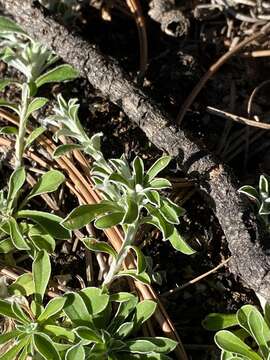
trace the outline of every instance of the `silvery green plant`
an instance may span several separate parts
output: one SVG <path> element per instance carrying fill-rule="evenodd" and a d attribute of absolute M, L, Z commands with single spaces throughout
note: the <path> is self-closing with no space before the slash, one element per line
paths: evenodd
<path fill-rule="evenodd" d="M 46 104 L 47 99 L 36 97 L 39 88 L 47 83 L 72 79 L 78 75 L 69 65 L 53 67 L 58 59 L 44 47 L 34 42 L 13 22 L 0 16 L 0 33 L 2 50 L 1 59 L 21 72 L 26 77 L 24 82 L 12 79 L 1 79 L 0 90 L 11 84 L 17 85 L 21 92 L 21 100 L 19 104 L 0 100 L 0 105 L 12 110 L 19 118 L 19 127 L 6 127 L 1 129 L 2 134 L 16 135 L 15 147 L 16 163 L 14 172 L 10 176 L 7 191 L 0 190 L 0 252 L 7 254 L 14 251 L 27 251 L 33 261 L 32 272 L 23 274 L 11 285 L 0 284 L 0 314 L 12 321 L 13 329 L 0 335 L 0 345 L 5 345 L 4 350 L 0 346 L 1 360 L 26 360 L 30 357 L 35 360 L 111 359 L 115 360 L 144 358 L 150 360 L 166 360 L 170 358 L 166 355 L 175 349 L 176 342 L 163 337 L 149 338 L 135 337 L 141 326 L 155 312 L 156 304 L 148 299 L 139 303 L 137 297 L 129 293 L 108 294 L 107 287 L 97 288 L 86 288 L 78 292 L 68 292 L 49 301 L 45 297 L 51 275 L 50 253 L 54 251 L 56 239 L 69 239 L 71 235 L 68 223 L 70 217 L 64 221 L 66 228 L 61 224 L 62 219 L 55 214 L 34 210 L 30 207 L 32 198 L 57 190 L 64 180 L 64 176 L 57 170 L 51 170 L 41 176 L 31 190 L 26 195 L 23 189 L 27 176 L 23 161 L 24 152 L 46 128 L 39 127 L 27 136 L 27 125 L 34 113 Z M 137 176 L 124 159 L 117 159 L 106 162 L 100 150 L 100 133 L 89 139 L 78 119 L 78 106 L 73 99 L 67 103 L 59 95 L 59 104 L 54 119 L 64 126 L 55 136 L 65 136 L 75 138 L 79 143 L 60 147 L 56 151 L 55 156 L 60 156 L 75 147 L 80 148 L 93 157 L 96 163 L 95 174 L 96 184 L 101 187 L 107 184 L 104 191 L 105 199 L 100 205 L 112 204 L 117 195 L 120 205 L 116 212 L 125 212 L 123 219 L 134 218 L 134 225 L 127 221 L 121 224 L 126 235 L 124 246 L 119 255 L 106 243 L 98 242 L 94 239 L 84 239 L 85 246 L 96 251 L 106 251 L 115 259 L 106 284 L 110 284 L 118 274 L 128 248 L 137 253 L 138 269 L 126 273 L 144 282 L 149 282 L 149 277 L 145 271 L 147 265 L 140 249 L 134 246 L 133 241 L 137 229 L 143 222 L 140 212 L 142 207 L 151 214 L 142 200 L 143 194 L 135 195 L 142 191 L 143 184 L 139 188 L 130 180 L 130 186 L 124 189 L 118 183 L 117 176 L 123 176 L 119 170 L 126 166 L 132 177 Z M 174 216 L 169 230 L 164 224 L 159 225 L 167 235 L 175 238 L 175 246 L 181 245 L 188 252 L 193 252 L 181 239 L 173 225 L 179 223 Z M 170 209 L 174 210 L 173 214 L 183 212 L 177 206 L 160 196 L 156 198 L 152 206 L 158 201 L 157 211 L 163 207 L 170 215 Z M 103 216 L 103 227 L 100 215 L 98 216 L 101 229 L 109 226 L 106 216 L 111 214 L 111 210 L 97 213 Z M 129 199 L 137 202 L 135 209 L 136 215 L 126 209 L 129 203 Z M 104 176 L 104 172 L 99 173 L 98 165 L 110 172 Z M 143 216 L 151 223 L 155 223 L 154 216 Z M 166 157 L 160 160 L 163 167 L 170 161 Z M 159 188 L 169 183 L 164 179 L 160 179 Z M 142 160 L 138 158 L 134 163 L 143 166 Z M 147 177 L 146 185 L 156 179 Z M 100 184 L 100 174 L 104 177 L 104 184 Z M 141 169 L 142 183 L 146 175 Z M 146 193 L 151 197 L 151 191 L 159 191 L 149 189 Z M 79 222 L 85 222 L 84 213 Z"/>
<path fill-rule="evenodd" d="M 34 359 L 59 360 L 110 359 L 120 360 L 129 359 L 149 359 L 170 360 L 167 354 L 174 350 L 177 342 L 163 337 L 135 337 L 141 326 L 154 314 L 156 307 L 156 302 L 149 300 L 139 302 L 137 297 L 130 293 L 121 292 L 110 295 L 98 288 L 92 287 L 85 288 L 78 292 L 69 292 L 64 295 L 53 298 L 43 308 L 43 301 L 50 277 L 51 271 L 49 256 L 45 251 L 40 251 L 34 259 L 32 273 L 23 275 L 7 289 L 12 295 L 0 301 L 0 314 L 13 320 L 13 327 L 10 331 L 0 335 L 0 345 L 12 345 L 6 347 L 1 359 L 12 360 L 17 356 L 22 360 L 30 356 Z M 28 301 L 29 294 L 33 300 Z"/>
<path fill-rule="evenodd" d="M 186 243 L 180 235 L 176 227 L 179 223 L 179 218 L 183 213 L 183 209 L 161 194 L 161 190 L 170 188 L 171 184 L 167 179 L 158 177 L 159 173 L 166 168 L 172 158 L 164 156 L 159 159 L 146 171 L 142 159 L 137 156 L 130 166 L 124 156 L 118 159 L 105 160 L 100 148 L 100 140 L 101 134 L 96 134 L 90 139 L 81 126 L 78 116 L 78 106 L 76 99 L 72 99 L 67 102 L 59 94 L 57 104 L 54 108 L 54 115 L 46 120 L 51 123 L 63 127 L 55 133 L 56 138 L 63 135 L 77 140 L 78 144 L 65 144 L 58 147 L 55 152 L 55 156 L 61 156 L 74 149 L 79 149 L 90 155 L 94 160 L 91 173 L 97 189 L 103 193 L 103 199 L 100 203 L 79 206 L 70 213 L 62 223 L 64 227 L 70 230 L 80 229 L 93 221 L 96 228 L 101 229 L 106 229 L 120 224 L 124 233 L 124 242 L 118 255 L 108 244 L 90 238 L 84 240 L 85 246 L 94 251 L 105 251 L 113 257 L 113 261 L 109 271 L 104 281 L 104 285 L 108 285 L 119 276 L 130 276 L 148 284 L 151 280 L 146 272 L 146 263 L 140 248 L 135 245 L 135 240 L 139 227 L 145 224 L 152 224 L 161 231 L 164 240 L 169 240 L 174 248 L 186 254 L 190 254 L 194 252 Z M 131 249 L 137 255 L 137 269 L 123 271 L 122 269 L 125 258 Z"/>
<path fill-rule="evenodd" d="M 268 228 L 269 228 L 270 201 L 269 186 L 269 180 L 268 176 L 264 175 L 261 175 L 259 181 L 258 191 L 255 187 L 248 185 L 242 186 L 238 191 L 248 197 L 255 205 L 257 209 L 259 217 L 264 221 Z"/>
<path fill-rule="evenodd" d="M 15 23 L 9 19 L 0 16 L 0 46 L 1 48 L 0 59 L 21 72 L 25 77 L 30 90 L 30 95 L 34 96 L 40 87 L 48 83 L 57 82 L 74 79 L 78 76 L 78 72 L 71 66 L 66 64 L 55 66 L 55 64 L 60 59 L 44 46 L 34 41 Z M 3 79 L 1 87 L 9 85 L 10 83 L 21 84 L 13 79 Z"/>
<path fill-rule="evenodd" d="M 214 331 L 219 330 L 215 336 L 215 342 L 221 350 L 221 360 L 225 360 L 234 359 L 238 360 L 242 359 L 249 360 L 270 360 L 270 306 L 266 302 L 262 314 L 254 305 L 244 305 L 238 310 L 236 314 L 225 314 L 213 313 L 208 315 L 203 321 L 203 325 L 206 329 Z M 226 330 L 231 328 L 231 330 Z"/>

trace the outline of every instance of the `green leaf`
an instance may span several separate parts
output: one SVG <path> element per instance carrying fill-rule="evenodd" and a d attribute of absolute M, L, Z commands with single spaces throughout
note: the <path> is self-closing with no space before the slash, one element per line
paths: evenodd
<path fill-rule="evenodd" d="M 132 185 L 126 178 L 121 175 L 117 173 L 113 173 L 109 176 L 108 180 L 118 185 L 121 185 L 128 189 L 132 187 Z"/>
<path fill-rule="evenodd" d="M 266 197 L 270 196 L 269 195 L 269 183 L 267 177 L 263 175 L 261 175 L 259 181 L 259 191 L 261 195 L 261 196 Z"/>
<path fill-rule="evenodd" d="M 116 336 L 121 338 L 125 338 L 132 332 L 134 323 L 132 322 L 127 322 L 120 325 L 120 326 L 115 333 Z"/>
<path fill-rule="evenodd" d="M 146 263 L 145 258 L 140 248 L 136 246 L 130 246 L 130 248 L 134 250 L 136 254 L 137 260 L 137 274 L 143 273 L 146 269 Z"/>
<path fill-rule="evenodd" d="M 158 191 L 153 190 L 149 190 L 144 193 L 144 194 L 147 199 L 151 204 L 155 206 L 160 207 L 160 196 L 158 192 Z"/>
<path fill-rule="evenodd" d="M 246 344 L 235 335 L 229 331 L 227 330 L 220 330 L 215 336 L 215 341 L 218 347 L 223 350 L 234 353 L 238 355 L 242 355 L 246 357 L 251 360 L 262 360 L 260 356 L 257 354 Z"/>
<path fill-rule="evenodd" d="M 159 190 L 161 189 L 170 188 L 172 185 L 169 180 L 161 178 L 155 178 L 157 179 L 153 179 L 150 183 L 149 181 L 149 185 L 146 186 L 150 188 L 151 189 L 155 189 Z"/>
<path fill-rule="evenodd" d="M 168 201 L 164 200 L 162 200 L 161 204 L 160 211 L 165 219 L 166 220 L 171 223 L 174 224 L 179 224 L 179 219 L 177 214 L 174 208 Z"/>
<path fill-rule="evenodd" d="M 136 307 L 134 316 L 133 320 L 134 324 L 134 330 L 135 332 L 140 329 L 142 324 L 150 318 L 154 313 L 156 309 L 157 305 L 154 301 L 150 300 L 144 300 L 140 302 L 139 302 Z"/>
<path fill-rule="evenodd" d="M 11 303 L 13 313 L 16 314 L 17 318 L 20 319 L 21 323 L 25 325 L 29 324 L 31 323 L 31 319 L 27 316 L 20 306 L 19 306 L 15 301 Z"/>
<path fill-rule="evenodd" d="M 90 328 L 85 326 L 80 326 L 75 329 L 76 334 L 82 339 L 85 340 L 96 343 L 102 343 L 103 341 L 102 337 L 97 332 Z"/>
<path fill-rule="evenodd" d="M 0 16 L 0 32 L 14 33 L 21 34 L 27 36 L 27 35 L 23 29 L 13 21 L 8 18 L 4 16 Z"/>
<path fill-rule="evenodd" d="M 110 202 L 103 201 L 98 204 L 81 205 L 73 210 L 71 212 L 62 222 L 62 224 L 66 229 L 73 230 L 79 229 L 83 227 L 88 224 L 98 216 L 98 215 L 103 214 L 109 211 L 114 211 L 117 205 L 112 204 L 111 202 Z"/>
<path fill-rule="evenodd" d="M 35 287 L 35 294 L 37 295 L 37 299 L 40 304 L 41 304 L 51 275 L 51 267 L 50 260 L 49 256 L 47 252 L 43 250 L 41 250 L 37 255 L 34 260 L 33 265 L 33 269 L 32 269 Z"/>
<path fill-rule="evenodd" d="M 84 360 L 85 358 L 85 354 L 84 347 L 82 345 L 78 344 L 73 346 L 72 346 L 67 352 L 65 356 L 65 360 Z"/>
<path fill-rule="evenodd" d="M 216 313 L 212 313 L 208 315 L 207 315 L 203 321 L 202 322 L 203 327 L 208 330 L 215 331 L 228 328 L 234 326 L 238 325 L 238 321 L 236 315 L 237 314 L 230 314 Z"/>
<path fill-rule="evenodd" d="M 17 336 L 21 334 L 20 331 L 16 330 L 14 330 L 9 332 L 1 334 L 0 335 L 0 345 L 4 344 L 13 338 L 17 338 Z"/>
<path fill-rule="evenodd" d="M 189 246 L 179 233 L 177 229 L 175 227 L 172 235 L 168 237 L 168 239 L 173 247 L 178 251 L 182 252 L 183 254 L 190 255 L 191 255 L 197 252 Z"/>
<path fill-rule="evenodd" d="M 257 191 L 254 187 L 246 185 L 244 186 L 242 186 L 238 191 L 238 192 L 243 194 L 249 197 L 251 200 L 255 200 L 255 201 L 259 207 L 260 203 L 259 199 L 260 197 Z"/>
<path fill-rule="evenodd" d="M 9 109 L 13 111 L 18 115 L 20 115 L 19 110 L 17 105 L 8 101 L 7 101 L 4 99 L 0 99 L 0 107 L 4 107 Z"/>
<path fill-rule="evenodd" d="M 113 319 L 108 328 L 109 333 L 114 333 L 119 327 L 128 317 L 134 310 L 138 302 L 138 298 L 132 294 L 130 293 L 121 292 L 121 293 L 112 294 L 110 297 L 111 301 L 119 302 L 120 303 L 116 313 Z"/>
<path fill-rule="evenodd" d="M 17 249 L 20 250 L 30 250 L 30 248 L 27 243 L 24 239 L 23 235 L 22 235 L 19 227 L 17 222 L 16 221 L 13 217 L 10 217 L 8 220 L 9 227 L 10 231 L 10 235 L 12 242 Z"/>
<path fill-rule="evenodd" d="M 59 146 L 58 146 L 53 153 L 53 159 L 58 158 L 65 155 L 70 152 L 77 149 L 82 149 L 82 145 L 76 144 L 64 144 Z"/>
<path fill-rule="evenodd" d="M 8 290 L 11 295 L 15 295 L 28 296 L 33 294 L 35 290 L 33 277 L 32 273 L 25 273 L 21 275 L 8 287 Z"/>
<path fill-rule="evenodd" d="M 41 75 L 35 82 L 37 87 L 39 87 L 47 83 L 56 82 L 60 82 L 68 80 L 72 80 L 78 77 L 79 74 L 77 70 L 74 69 L 71 65 L 65 64 L 54 68 Z"/>
<path fill-rule="evenodd" d="M 236 314 L 239 325 L 244 329 L 251 335 L 251 331 L 249 327 L 248 318 L 248 317 L 251 312 L 256 310 L 256 308 L 252 305 L 248 305 L 250 304 L 242 306 L 239 310 L 238 310 Z"/>
<path fill-rule="evenodd" d="M 129 351 L 133 353 L 146 354 L 153 352 L 166 354 L 174 350 L 177 344 L 177 342 L 173 340 L 166 338 L 162 337 L 148 338 L 147 337 L 140 339 L 140 338 L 132 340 L 127 341 L 126 344 L 128 348 Z"/>
<path fill-rule="evenodd" d="M 50 337 L 62 339 L 66 340 L 70 342 L 74 342 L 75 340 L 75 336 L 74 332 L 65 328 L 61 326 L 54 325 L 48 324 L 44 323 L 46 324 L 43 324 L 43 327 L 45 331 Z"/>
<path fill-rule="evenodd" d="M 30 341 L 30 337 L 29 336 L 25 336 L 15 343 L 5 354 L 1 355 L 1 360 L 14 360 L 18 354 L 23 348 L 27 346 Z"/>
<path fill-rule="evenodd" d="M 269 345 L 267 344 L 270 344 L 270 330 L 267 325 L 263 317 L 258 310 L 257 311 L 253 311 L 249 313 L 248 318 L 248 323 L 253 337 L 259 346 L 261 352 L 266 359 L 270 351 Z"/>
<path fill-rule="evenodd" d="M 0 130 L 0 134 L 5 134 L 10 135 L 14 134 L 17 135 L 18 133 L 18 128 L 11 126 L 4 126 L 6 127 L 2 127 Z"/>
<path fill-rule="evenodd" d="M 108 214 L 98 218 L 95 222 L 95 227 L 99 229 L 103 229 L 110 228 L 119 224 L 120 224 L 123 219 L 124 215 L 124 213 L 122 212 L 113 212 L 115 213 Z"/>
<path fill-rule="evenodd" d="M 150 285 L 151 283 L 151 281 L 149 275 L 145 272 L 143 272 L 139 274 L 137 274 L 137 270 L 130 269 L 132 270 L 119 271 L 115 276 L 115 277 L 119 277 L 124 276 L 131 277 L 136 280 L 145 284 Z"/>
<path fill-rule="evenodd" d="M 51 214 L 46 212 L 31 210 L 21 210 L 17 212 L 16 216 L 19 218 L 27 218 L 38 224 L 54 238 L 59 239 L 70 239 L 71 235 L 70 231 L 69 231 L 62 226 L 61 223 L 63 220 L 62 218 L 54 214 Z"/>
<path fill-rule="evenodd" d="M 168 239 L 171 235 L 173 235 L 175 227 L 174 228 L 173 224 L 169 223 L 165 220 L 163 216 L 156 208 L 149 204 L 145 205 L 145 207 L 149 212 L 151 216 L 152 214 L 152 219 L 147 219 L 147 223 L 149 223 L 155 226 L 162 232 L 163 238 L 164 240 Z"/>
<path fill-rule="evenodd" d="M 143 160 L 139 157 L 137 155 L 133 161 L 132 165 L 135 178 L 135 184 L 138 184 L 143 185 L 144 175 L 144 165 Z"/>
<path fill-rule="evenodd" d="M 39 127 L 33 130 L 27 138 L 25 143 L 25 147 L 27 147 L 31 146 L 32 143 L 42 134 L 46 131 L 46 128 L 42 126 Z"/>
<path fill-rule="evenodd" d="M 18 194 L 18 192 L 22 187 L 25 181 L 26 177 L 26 175 L 24 167 L 20 167 L 14 171 L 13 172 L 9 180 L 7 201 L 9 209 L 11 209 L 13 205 L 13 202 L 16 197 Z"/>
<path fill-rule="evenodd" d="M 41 97 L 37 97 L 32 100 L 28 106 L 26 114 L 26 116 L 24 117 L 28 118 L 33 112 L 38 110 L 44 106 L 48 101 L 48 99 Z"/>
<path fill-rule="evenodd" d="M 79 294 L 70 292 L 64 295 L 67 299 L 67 300 L 64 307 L 64 312 L 75 325 L 89 325 L 89 323 L 92 323 L 92 318 L 89 313 L 87 308 L 82 298 Z"/>
<path fill-rule="evenodd" d="M 33 337 L 34 346 L 37 352 L 43 356 L 46 360 L 61 360 L 61 358 L 58 351 L 55 347 L 53 342 L 50 338 L 50 337 L 44 334 L 39 333 L 35 333 Z"/>
<path fill-rule="evenodd" d="M 46 321 L 56 314 L 62 311 L 63 308 L 67 299 L 64 297 L 57 297 L 55 298 L 50 300 L 46 306 L 44 310 L 39 316 L 37 320 L 38 322 L 42 322 Z"/>
<path fill-rule="evenodd" d="M 79 292 L 79 294 L 82 298 L 87 308 L 90 315 L 92 316 L 96 315 L 100 313 L 106 309 L 109 303 L 110 298 L 108 294 L 103 293 L 101 289 L 94 287 L 87 287 Z"/>
<path fill-rule="evenodd" d="M 124 217 L 122 221 L 123 224 L 131 224 L 135 222 L 138 218 L 139 214 L 139 209 L 137 204 L 134 200 L 129 197 L 128 196 L 126 200 L 127 208 Z"/>
<path fill-rule="evenodd" d="M 0 314 L 8 318 L 10 318 L 14 319 L 20 323 L 22 323 L 22 321 L 20 317 L 15 313 L 12 307 L 12 304 L 7 301 L 3 300 L 0 299 Z"/>
<path fill-rule="evenodd" d="M 28 234 L 28 235 L 35 247 L 39 250 L 44 250 L 48 252 L 48 253 L 52 253 L 55 249 L 56 244 L 54 238 L 45 231 L 45 230 L 38 226 L 32 226 Z"/>
<path fill-rule="evenodd" d="M 0 253 L 6 254 L 14 250 L 15 248 L 13 242 L 12 242 L 10 237 L 8 238 L 7 238 L 0 240 Z"/>
<path fill-rule="evenodd" d="M 171 160 L 171 157 L 169 156 L 164 156 L 160 158 L 150 167 L 150 168 L 146 173 L 148 181 L 150 181 L 156 177 L 156 175 L 160 173 L 163 169 L 167 167 Z"/>
<path fill-rule="evenodd" d="M 93 238 L 85 238 L 81 240 L 83 243 L 89 250 L 99 252 L 104 252 L 110 255 L 114 258 L 118 257 L 117 256 L 117 253 L 108 243 L 99 241 Z M 1 241 L 0 243 L 1 245 Z"/>
<path fill-rule="evenodd" d="M 60 171 L 56 170 L 50 170 L 44 174 L 40 177 L 30 193 L 27 197 L 28 200 L 36 196 L 43 194 L 50 193 L 56 191 L 61 184 L 65 181 L 65 177 Z"/>

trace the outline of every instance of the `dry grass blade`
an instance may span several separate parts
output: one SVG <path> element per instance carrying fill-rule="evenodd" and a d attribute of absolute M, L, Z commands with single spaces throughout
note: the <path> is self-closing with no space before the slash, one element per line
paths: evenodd
<path fill-rule="evenodd" d="M 208 112 L 212 114 L 217 115 L 225 119 L 229 119 L 242 124 L 258 128 L 268 130 L 270 129 L 270 124 L 260 122 L 253 120 L 246 119 L 245 117 L 235 115 L 228 112 L 217 109 L 209 106 L 206 108 Z"/>

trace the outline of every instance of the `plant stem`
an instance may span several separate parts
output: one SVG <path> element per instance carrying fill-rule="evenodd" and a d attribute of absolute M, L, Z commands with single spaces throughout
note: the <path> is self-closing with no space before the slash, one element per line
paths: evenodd
<path fill-rule="evenodd" d="M 129 250 L 129 246 L 133 244 L 134 242 L 138 227 L 138 222 L 136 222 L 133 224 L 128 225 L 128 226 L 124 241 L 120 250 L 117 257 L 112 264 L 108 273 L 105 279 L 104 278 L 103 286 L 109 286 L 114 279 L 114 276 L 118 273 L 122 266 L 127 256 Z"/>
<path fill-rule="evenodd" d="M 23 84 L 22 91 L 21 106 L 19 120 L 19 125 L 18 134 L 16 138 L 15 149 L 15 154 L 16 160 L 15 169 L 18 169 L 21 165 L 22 167 L 23 159 L 23 155 L 25 148 L 26 123 L 27 121 L 27 111 L 29 96 L 29 89 L 27 84 Z"/>

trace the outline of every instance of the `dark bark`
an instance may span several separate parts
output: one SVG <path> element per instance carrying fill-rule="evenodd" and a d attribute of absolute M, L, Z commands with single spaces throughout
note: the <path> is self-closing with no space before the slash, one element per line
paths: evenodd
<path fill-rule="evenodd" d="M 243 279 L 246 284 L 254 290 L 270 300 L 270 262 L 263 245 L 266 240 L 264 231 L 258 225 L 254 216 L 250 210 L 244 206 L 237 191 L 237 187 L 229 168 L 218 163 L 217 159 L 203 150 L 191 139 L 187 133 L 175 129 L 171 124 L 171 119 L 155 104 L 131 81 L 114 60 L 104 57 L 97 49 L 79 36 L 70 32 L 42 11 L 36 3 L 36 7 L 31 0 L 0 0 L 0 5 L 34 38 L 38 40 L 56 52 L 65 62 L 69 63 L 79 70 L 81 75 L 124 111 L 131 121 L 135 122 L 146 134 L 150 141 L 159 148 L 176 157 L 180 167 L 186 173 L 197 180 L 203 192 L 212 206 L 226 237 L 233 258 L 230 264 L 231 270 Z"/>

